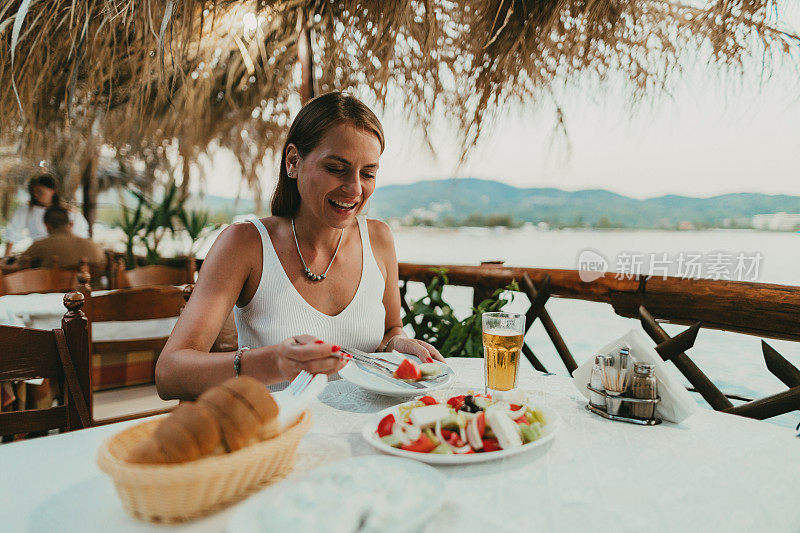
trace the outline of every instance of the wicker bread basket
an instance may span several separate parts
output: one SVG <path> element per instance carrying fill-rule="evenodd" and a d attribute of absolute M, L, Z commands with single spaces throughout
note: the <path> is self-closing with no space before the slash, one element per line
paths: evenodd
<path fill-rule="evenodd" d="M 295 424 L 274 438 L 251 445 L 234 452 L 208 457 L 185 463 L 165 465 L 146 465 L 130 463 L 124 460 L 134 445 L 154 431 L 160 420 L 148 421 L 126 429 L 107 439 L 99 449 L 97 460 L 99 467 L 111 477 L 124 507 L 133 517 L 152 522 L 179 522 L 199 517 L 237 501 L 257 489 L 281 479 L 293 469 L 298 444 L 311 425 L 311 414 L 306 410 Z"/>

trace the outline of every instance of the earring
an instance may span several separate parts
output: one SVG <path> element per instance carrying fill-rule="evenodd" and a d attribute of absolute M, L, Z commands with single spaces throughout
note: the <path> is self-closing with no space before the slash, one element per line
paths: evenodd
<path fill-rule="evenodd" d="M 287 173 L 289 178 L 291 179 L 293 176 L 293 171 L 289 170 Z"/>

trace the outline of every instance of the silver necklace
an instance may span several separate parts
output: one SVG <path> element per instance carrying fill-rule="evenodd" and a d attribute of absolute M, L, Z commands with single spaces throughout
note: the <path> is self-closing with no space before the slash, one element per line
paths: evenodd
<path fill-rule="evenodd" d="M 318 275 L 313 273 L 307 266 L 300 250 L 295 228 L 294 220 L 292 217 L 291 222 L 292 230 L 298 253 L 304 268 L 304 272 L 308 279 L 312 281 L 321 281 L 325 279 L 333 263 L 341 245 L 343 239 L 344 229 L 342 230 L 338 244 L 329 264 L 324 273 Z"/>

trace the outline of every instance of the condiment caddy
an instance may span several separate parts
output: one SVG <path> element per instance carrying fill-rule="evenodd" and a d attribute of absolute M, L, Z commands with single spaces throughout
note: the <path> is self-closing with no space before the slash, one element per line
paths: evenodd
<path fill-rule="evenodd" d="M 654 368 L 652 364 L 634 362 L 627 347 L 622 347 L 617 355 L 596 355 L 590 381 L 586 386 L 590 393 L 590 401 L 586 408 L 591 412 L 608 419 L 643 425 L 658 425 L 663 421 L 655 415 L 655 406 L 660 400 L 657 393 L 657 380 L 653 373 Z"/>

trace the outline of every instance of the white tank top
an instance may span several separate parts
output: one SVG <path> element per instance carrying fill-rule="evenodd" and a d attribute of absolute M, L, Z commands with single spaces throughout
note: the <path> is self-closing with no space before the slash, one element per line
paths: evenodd
<path fill-rule="evenodd" d="M 312 306 L 301 296 L 284 271 L 265 225 L 258 219 L 251 220 L 261 235 L 263 257 L 261 278 L 257 291 L 249 303 L 243 307 L 234 306 L 234 315 L 237 329 L 239 346 L 258 347 L 277 344 L 294 335 L 306 334 L 314 336 L 328 343 L 354 348 L 368 352 L 374 352 L 382 340 L 385 327 L 385 309 L 382 301 L 385 288 L 385 280 L 373 256 L 366 217 L 357 217 L 362 246 L 362 269 L 361 278 L 355 295 L 345 309 L 335 316 L 324 314 Z M 321 283 L 336 283 L 335 278 L 328 278 Z"/>

